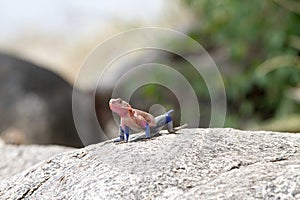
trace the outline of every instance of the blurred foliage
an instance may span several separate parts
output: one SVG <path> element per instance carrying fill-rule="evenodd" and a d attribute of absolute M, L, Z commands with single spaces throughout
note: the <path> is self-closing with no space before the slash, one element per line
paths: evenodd
<path fill-rule="evenodd" d="M 226 89 L 228 105 L 226 126 L 242 128 L 257 126 L 264 124 L 268 121 L 281 120 L 293 116 L 293 123 L 300 122 L 300 115 L 296 115 L 300 110 L 299 101 L 289 97 L 287 94 L 290 89 L 296 87 L 300 84 L 300 63 L 299 59 L 300 45 L 300 15 L 293 8 L 300 7 L 300 1 L 288 0 L 284 1 L 284 7 L 282 1 L 260 0 L 247 1 L 231 0 L 216 1 L 204 0 L 183 0 L 183 3 L 194 13 L 195 19 L 193 25 L 188 34 L 202 45 L 212 54 L 217 49 L 223 48 L 228 49 L 231 68 L 232 73 L 224 73 L 222 74 Z M 275 130 L 290 131 L 290 128 L 280 129 L 277 122 L 271 122 L 277 124 Z M 207 94 L 201 94 L 202 90 L 198 90 L 201 97 L 207 97 Z M 274 130 L 270 126 L 263 125 L 264 128 Z M 300 133 L 300 129 L 296 130 L 292 130 Z M 299 116 L 297 120 L 295 116 Z"/>
<path fill-rule="evenodd" d="M 224 82 L 227 96 L 227 113 L 225 127 L 259 129 L 300 132 L 300 42 L 300 2 L 293 0 L 256 0 L 250 1 L 228 0 L 219 1 L 201 0 L 182 0 L 184 6 L 188 8 L 194 16 L 194 20 L 187 31 L 188 35 L 201 44 L 216 61 Z M 206 64 L 203 58 L 203 52 L 197 52 L 184 41 L 169 41 L 174 47 L 180 50 L 182 56 L 160 52 L 156 58 L 161 60 L 158 62 L 174 68 L 189 81 L 198 98 L 201 114 L 200 127 L 208 127 L 211 115 L 211 100 L 206 84 L 201 76 L 194 67 L 182 57 L 197 57 Z M 167 88 L 159 88 L 154 85 L 148 85 L 140 90 L 136 96 L 142 96 L 150 101 L 149 106 L 160 101 L 168 104 L 164 107 L 174 107 L 179 102 L 174 102 L 176 98 L 172 93 L 166 92 Z M 159 77 L 157 73 L 154 77 Z M 164 79 L 169 77 L 160 77 Z"/>

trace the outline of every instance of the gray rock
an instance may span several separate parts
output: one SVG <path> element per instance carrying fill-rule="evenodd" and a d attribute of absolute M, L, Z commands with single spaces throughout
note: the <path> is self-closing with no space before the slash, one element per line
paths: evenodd
<path fill-rule="evenodd" d="M 176 134 L 162 134 L 147 141 L 139 140 L 133 140 L 129 143 L 115 144 L 110 141 L 88 146 L 82 149 L 59 154 L 21 173 L 0 182 L 0 199 L 7 199 L 142 199 L 219 199 L 300 199 L 300 135 L 286 133 L 242 131 L 231 129 L 185 129 Z"/>
<path fill-rule="evenodd" d="M 32 166 L 59 153 L 67 151 L 74 150 L 74 148 L 59 146 L 51 145 L 53 146 L 30 145 L 26 146 L 26 145 L 15 146 L 17 145 L 5 145 L 1 139 L 0 142 L 0 180 L 4 178 L 10 177 L 15 174 L 19 173 Z"/>
<path fill-rule="evenodd" d="M 99 130 L 97 121 L 93 122 L 93 118 L 95 114 L 95 109 L 93 105 L 94 100 L 92 95 L 74 88 L 74 93 L 77 98 L 73 99 L 73 87 L 61 77 L 45 68 L 12 56 L 0 53 L 0 111 L 1 115 L 0 126 L 0 136 L 6 143 L 17 144 L 54 144 L 77 147 L 83 147 L 82 141 L 84 144 L 93 144 L 102 141 L 106 139 Z M 73 115 L 72 105 L 80 114 L 79 122 L 75 125 Z M 86 133 L 83 141 L 77 130 L 85 129 Z"/>

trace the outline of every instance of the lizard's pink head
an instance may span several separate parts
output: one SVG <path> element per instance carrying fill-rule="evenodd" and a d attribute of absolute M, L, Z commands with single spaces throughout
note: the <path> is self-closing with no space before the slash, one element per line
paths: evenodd
<path fill-rule="evenodd" d="M 118 99 L 111 99 L 109 102 L 109 106 L 112 111 L 117 113 L 121 116 L 123 116 L 127 114 L 129 109 L 131 109 L 131 106 L 125 101 L 120 98 L 116 98 Z"/>

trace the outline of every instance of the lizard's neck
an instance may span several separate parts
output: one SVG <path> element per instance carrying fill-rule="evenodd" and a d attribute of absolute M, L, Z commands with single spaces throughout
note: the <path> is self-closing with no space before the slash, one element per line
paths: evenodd
<path fill-rule="evenodd" d="M 122 118 L 126 117 L 128 113 L 126 112 L 127 113 L 122 112 L 118 112 L 118 115 Z"/>

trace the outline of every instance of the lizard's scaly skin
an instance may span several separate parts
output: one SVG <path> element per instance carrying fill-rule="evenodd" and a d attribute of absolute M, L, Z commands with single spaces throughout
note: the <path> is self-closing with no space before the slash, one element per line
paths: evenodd
<path fill-rule="evenodd" d="M 114 140 L 114 142 L 121 142 L 123 141 L 128 142 L 129 134 L 131 129 L 137 131 L 144 130 L 147 139 L 151 138 L 151 134 L 156 134 L 166 125 L 169 133 L 174 133 L 183 128 L 187 126 L 187 124 L 181 125 L 183 126 L 173 128 L 173 121 L 170 115 L 173 111 L 173 108 L 164 114 L 158 116 L 154 118 L 151 114 L 137 109 L 132 108 L 127 102 L 119 98 L 117 99 L 111 99 L 109 102 L 110 109 L 121 117 L 121 120 L 119 132 L 120 135 L 118 139 Z"/>
<path fill-rule="evenodd" d="M 118 113 L 121 118 L 121 126 L 124 130 L 125 126 L 127 126 L 131 129 L 138 131 L 143 130 L 144 130 L 147 124 L 151 127 L 155 127 L 156 123 L 153 116 L 150 114 L 146 112 L 136 109 L 132 108 L 128 103 L 119 98 L 117 99 L 111 99 L 109 103 L 110 108 L 113 112 Z"/>

